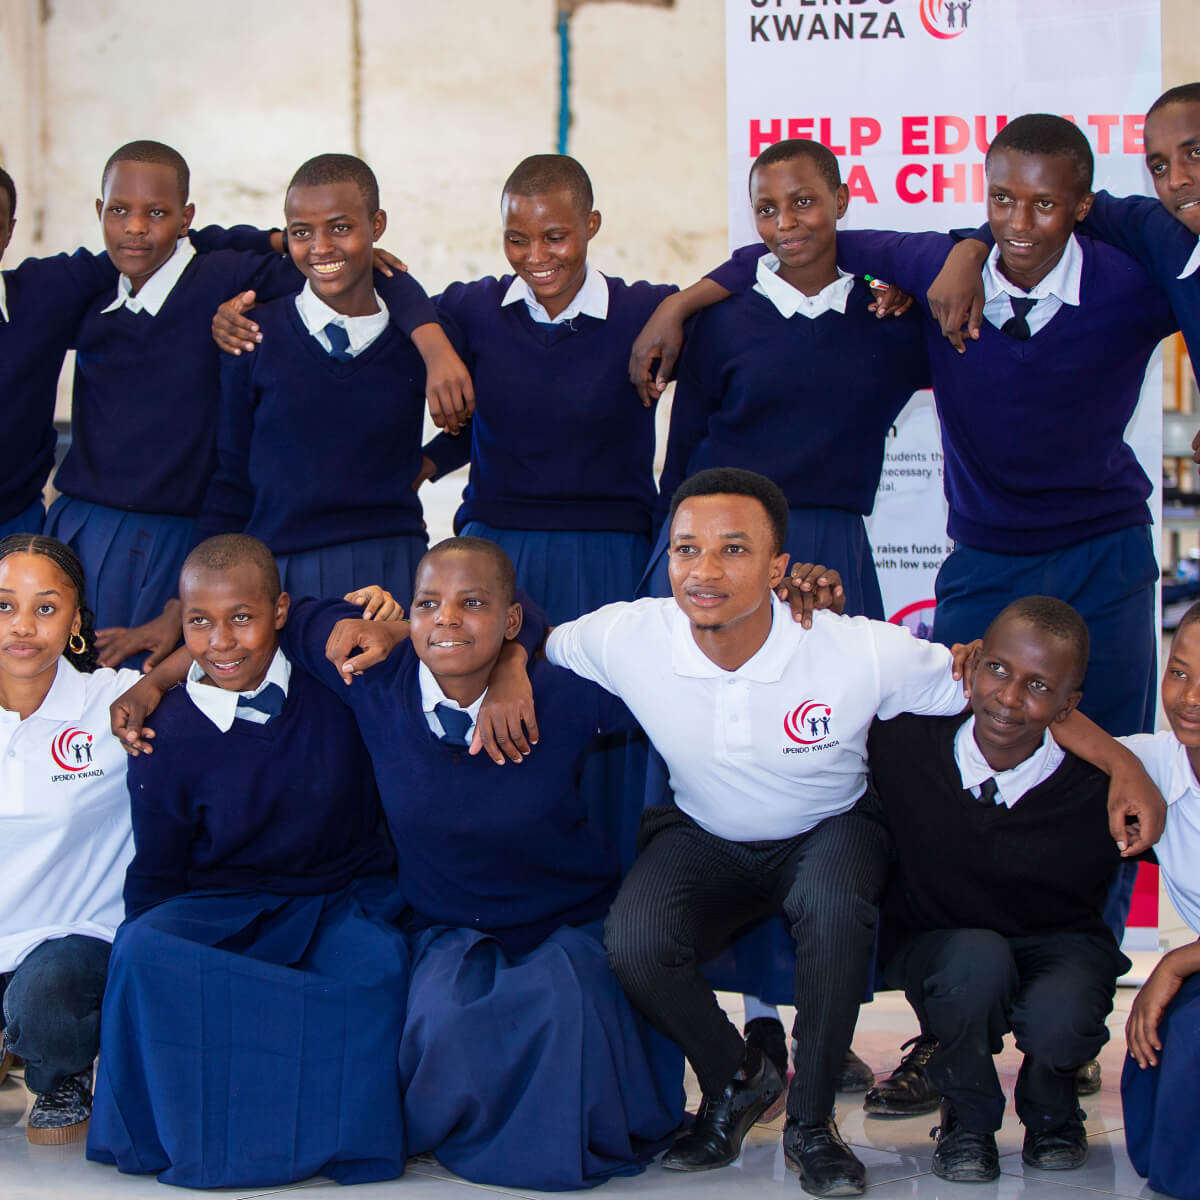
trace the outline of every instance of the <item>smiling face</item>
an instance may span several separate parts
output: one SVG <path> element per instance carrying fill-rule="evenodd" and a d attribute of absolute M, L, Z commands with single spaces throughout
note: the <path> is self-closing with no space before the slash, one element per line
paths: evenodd
<path fill-rule="evenodd" d="M 465 706 L 481 696 L 505 641 L 515 638 L 521 627 L 522 610 L 502 584 L 497 566 L 490 556 L 474 550 L 449 549 L 425 556 L 417 571 L 410 617 L 412 646 L 420 659 L 431 671 L 446 695 Z"/>
<path fill-rule="evenodd" d="M 1145 130 L 1146 161 L 1158 197 L 1168 211 L 1194 234 L 1200 235 L 1200 101 L 1182 101 L 1168 104 L 1154 112 L 1146 121 Z"/>
<path fill-rule="evenodd" d="M 584 212 L 575 194 L 568 190 L 528 195 L 505 194 L 502 198 L 503 239 L 506 257 L 514 272 L 525 281 L 551 318 L 555 317 L 571 303 L 586 278 L 588 243 L 600 228 L 601 217 L 598 211 Z"/>
<path fill-rule="evenodd" d="M 104 182 L 104 196 L 96 201 L 107 252 L 115 267 L 130 279 L 134 293 L 172 256 L 178 239 L 187 234 L 195 209 L 181 193 L 178 174 L 173 167 L 159 163 L 119 161 L 113 164 Z"/>
<path fill-rule="evenodd" d="M 0 560 L 0 674 L 27 682 L 48 671 L 52 682 L 54 670 L 71 634 L 79 634 L 81 622 L 78 596 L 68 577 L 46 555 L 17 552 Z"/>
<path fill-rule="evenodd" d="M 290 600 L 285 592 L 272 599 L 260 568 L 248 561 L 220 570 L 197 567 L 185 569 L 180 581 L 184 641 L 189 652 L 211 682 L 222 689 L 243 692 L 254 690 L 263 682 L 278 646 L 277 631 L 285 624 Z"/>
<path fill-rule="evenodd" d="M 1194 772 L 1200 777 L 1200 623 L 1194 622 L 1180 628 L 1174 638 L 1162 683 L 1162 696 L 1163 708 L 1175 737 L 1186 749 Z"/>
<path fill-rule="evenodd" d="M 987 632 L 974 674 L 971 707 L 975 717 L 975 739 L 989 764 L 996 770 L 1009 770 L 1035 753 L 1049 723 L 1064 720 L 1080 699 L 1078 654 L 1068 640 L 1057 637 L 1017 617 L 997 620 Z"/>
<path fill-rule="evenodd" d="M 1030 154 L 1006 147 L 992 151 L 987 160 L 989 226 L 998 246 L 1004 275 L 1021 288 L 1031 289 L 1055 267 L 1062 255 L 1075 226 L 1091 210 L 1092 194 L 1081 189 L 1074 160 L 1067 156 Z"/>
<path fill-rule="evenodd" d="M 313 290 L 329 307 L 346 316 L 362 316 L 379 311 L 374 293 L 373 272 L 374 245 L 386 229 L 386 215 L 381 209 L 371 213 L 359 186 L 350 180 L 335 183 L 309 186 L 293 186 L 287 193 L 285 205 L 289 252 L 295 265 L 311 284 Z"/>
<path fill-rule="evenodd" d="M 750 197 L 758 235 L 780 262 L 779 276 L 806 294 L 814 294 L 836 278 L 836 222 L 846 212 L 849 192 L 844 184 L 833 192 L 812 157 L 802 155 L 756 168 L 750 176 Z"/>

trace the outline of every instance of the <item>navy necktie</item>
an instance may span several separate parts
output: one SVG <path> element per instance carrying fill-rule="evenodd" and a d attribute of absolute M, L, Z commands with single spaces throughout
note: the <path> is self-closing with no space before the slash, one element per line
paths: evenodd
<path fill-rule="evenodd" d="M 468 746 L 466 735 L 472 723 L 470 714 L 440 701 L 435 707 L 435 712 L 443 728 L 443 734 L 439 739 L 443 744 L 462 749 Z"/>
<path fill-rule="evenodd" d="M 286 697 L 282 687 L 275 683 L 270 683 L 254 696 L 239 696 L 236 715 L 242 718 L 245 714 L 243 710 L 252 710 L 265 714 L 269 720 L 280 715 Z"/>
<path fill-rule="evenodd" d="M 344 327 L 334 322 L 329 322 L 323 330 L 330 342 L 330 355 L 337 362 L 351 362 L 354 356 L 349 352 L 349 339 L 348 334 Z"/>
<path fill-rule="evenodd" d="M 979 785 L 980 794 L 979 797 L 979 802 L 982 806 L 989 807 L 995 807 L 998 790 L 998 786 L 994 777 L 989 777 Z"/>
<path fill-rule="evenodd" d="M 1028 340 L 1031 335 L 1031 330 L 1026 317 L 1037 302 L 1035 298 L 1022 298 L 1012 297 L 1011 302 L 1014 315 L 1002 325 L 1001 332 L 1017 340 Z"/>

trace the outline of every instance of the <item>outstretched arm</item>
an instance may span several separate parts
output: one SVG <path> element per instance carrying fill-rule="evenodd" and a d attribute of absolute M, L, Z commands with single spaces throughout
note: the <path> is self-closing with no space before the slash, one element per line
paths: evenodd
<path fill-rule="evenodd" d="M 707 277 L 666 298 L 658 306 L 634 342 L 630 357 L 629 376 L 645 407 L 649 407 L 659 399 L 670 381 L 684 341 L 684 324 L 693 314 L 728 297 L 732 292 Z"/>

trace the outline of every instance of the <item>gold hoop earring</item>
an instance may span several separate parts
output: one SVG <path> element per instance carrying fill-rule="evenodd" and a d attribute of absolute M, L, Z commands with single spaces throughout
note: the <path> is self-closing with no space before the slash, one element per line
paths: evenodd
<path fill-rule="evenodd" d="M 83 654 L 87 648 L 86 640 L 78 633 L 72 633 L 68 639 L 68 646 L 72 653 L 78 655 Z"/>

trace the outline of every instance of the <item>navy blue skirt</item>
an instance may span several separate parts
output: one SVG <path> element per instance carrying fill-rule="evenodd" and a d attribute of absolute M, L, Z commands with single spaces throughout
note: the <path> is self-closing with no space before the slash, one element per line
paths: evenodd
<path fill-rule="evenodd" d="M 38 500 L 31 505 L 23 512 L 7 521 L 0 522 L 0 538 L 19 533 L 42 535 L 46 515 L 42 501 Z"/>
<path fill-rule="evenodd" d="M 1196 1138 L 1200 1122 L 1200 1094 L 1196 1085 L 1200 1075 L 1200 974 L 1187 979 L 1167 1009 L 1158 1029 L 1163 1048 L 1159 1055 L 1159 1065 L 1142 1070 L 1131 1056 L 1127 1056 L 1121 1083 L 1126 1145 L 1132 1165 L 1154 1190 L 1182 1200 L 1200 1200 L 1200 1141 Z"/>
<path fill-rule="evenodd" d="M 395 899 L 392 880 L 377 876 L 328 895 L 292 897 L 252 893 L 191 893 L 167 901 L 119 928 L 114 944 L 102 1014 L 101 1055 L 87 1147 L 87 1158 L 117 1166 L 123 1173 L 156 1174 L 162 1182 L 198 1188 L 278 1186 L 322 1174 L 344 1183 L 386 1180 L 402 1174 L 406 1155 L 400 1087 L 395 1065 L 399 1050 L 408 975 L 406 939 L 385 920 Z"/>
<path fill-rule="evenodd" d="M 636 1174 L 669 1142 L 683 1116 L 683 1057 L 677 1046 L 648 1026 L 633 1009 L 609 967 L 598 921 L 593 927 L 562 927 L 532 951 L 510 957 L 495 939 L 470 929 L 434 928 L 413 935 L 408 1010 L 400 1056 L 409 1152 L 431 1152 L 449 1169 L 471 1181 L 505 1187 L 554 1191 L 590 1187 L 614 1176 Z"/>
<path fill-rule="evenodd" d="M 276 557 L 284 590 L 296 599 L 308 596 L 340 599 L 350 592 L 371 584 L 378 584 L 388 590 L 407 611 L 411 604 L 416 567 L 428 547 L 425 535 L 400 535 L 393 537 L 366 539 Z"/>

